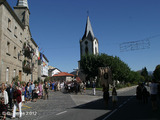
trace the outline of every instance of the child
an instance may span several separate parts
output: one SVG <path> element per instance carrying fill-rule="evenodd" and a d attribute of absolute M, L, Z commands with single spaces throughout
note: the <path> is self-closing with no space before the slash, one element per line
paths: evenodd
<path fill-rule="evenodd" d="M 112 92 L 112 97 L 113 107 L 115 107 L 117 103 L 118 100 L 117 95 L 116 88 L 114 86 Z"/>

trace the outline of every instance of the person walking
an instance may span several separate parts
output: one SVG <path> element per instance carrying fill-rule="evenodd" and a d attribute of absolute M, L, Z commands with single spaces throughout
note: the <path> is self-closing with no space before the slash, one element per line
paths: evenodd
<path fill-rule="evenodd" d="M 41 82 L 40 82 L 38 87 L 39 91 L 38 96 L 40 98 L 42 98 L 43 92 L 43 88 Z"/>
<path fill-rule="evenodd" d="M 158 87 L 158 95 L 160 101 L 160 82 L 159 80 Z"/>
<path fill-rule="evenodd" d="M 36 102 L 38 98 L 39 89 L 37 85 L 38 84 L 35 84 L 35 88 L 33 94 L 33 101 Z"/>
<path fill-rule="evenodd" d="M 50 84 L 51 86 L 51 90 L 54 91 L 55 85 L 54 81 Z"/>
<path fill-rule="evenodd" d="M 46 99 L 46 96 L 48 100 L 48 93 L 49 87 L 46 81 L 43 87 L 44 89 L 44 99 Z"/>
<path fill-rule="evenodd" d="M 84 85 L 82 81 L 80 83 L 80 89 L 81 95 L 83 93 L 84 89 Z"/>
<path fill-rule="evenodd" d="M 158 83 L 156 83 L 155 79 L 151 81 L 153 82 L 149 85 L 150 89 L 151 98 L 152 106 L 153 111 L 156 111 L 158 109 L 157 105 L 157 101 L 158 87 Z"/>
<path fill-rule="evenodd" d="M 13 97 L 14 87 L 13 89 L 12 84 L 10 84 L 8 88 L 6 90 L 8 94 L 8 98 L 11 111 L 12 111 L 13 103 Z"/>
<path fill-rule="evenodd" d="M 8 95 L 7 90 L 6 92 L 4 87 L 1 88 L 0 99 L 0 114 L 3 115 L 3 120 L 7 119 L 6 118 L 6 114 L 8 109 Z"/>
<path fill-rule="evenodd" d="M 105 84 L 102 85 L 103 91 L 103 98 L 106 108 L 108 107 L 109 95 L 109 87 L 104 85 Z"/>
<path fill-rule="evenodd" d="M 25 88 L 26 84 L 24 82 L 22 86 L 22 92 L 21 90 L 22 94 L 22 103 L 25 103 Z"/>
<path fill-rule="evenodd" d="M 96 93 L 96 85 L 94 81 L 93 80 L 92 87 L 93 94 L 95 97 Z"/>
<path fill-rule="evenodd" d="M 25 87 L 25 100 L 26 102 L 30 99 L 29 95 L 30 97 L 29 92 L 29 82 L 28 82 Z"/>
<path fill-rule="evenodd" d="M 113 87 L 112 93 L 112 97 L 113 107 L 116 107 L 118 99 L 117 96 L 117 92 L 115 87 Z"/>
<path fill-rule="evenodd" d="M 143 84 L 139 83 L 136 89 L 136 95 L 137 101 L 138 99 L 141 103 L 142 99 L 142 85 Z"/>
<path fill-rule="evenodd" d="M 32 100 L 33 102 L 34 96 L 35 84 L 32 82 L 31 81 L 30 90 L 29 89 Z"/>
<path fill-rule="evenodd" d="M 14 105 L 12 118 L 13 120 L 16 116 L 16 110 L 18 107 L 19 111 L 19 116 L 21 119 L 22 115 L 22 109 L 21 111 L 22 104 L 22 100 L 21 96 L 22 94 L 20 90 L 19 91 L 18 86 L 16 86 L 15 89 L 14 94 L 13 92 Z"/>
<path fill-rule="evenodd" d="M 149 91 L 148 93 L 147 89 L 143 83 L 142 88 L 142 99 L 143 103 L 148 103 Z"/>

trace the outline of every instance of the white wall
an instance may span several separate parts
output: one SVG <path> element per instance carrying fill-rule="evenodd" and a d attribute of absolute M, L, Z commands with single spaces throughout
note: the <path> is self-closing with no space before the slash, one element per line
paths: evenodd
<path fill-rule="evenodd" d="M 57 69 L 56 69 L 52 71 L 52 76 L 59 73 L 61 72 Z"/>
<path fill-rule="evenodd" d="M 43 56 L 43 61 L 41 65 L 41 76 L 46 75 L 44 76 L 48 76 L 48 63 L 44 58 Z"/>
<path fill-rule="evenodd" d="M 93 44 L 93 54 L 98 54 L 99 53 L 98 42 L 96 39 L 94 39 Z"/>

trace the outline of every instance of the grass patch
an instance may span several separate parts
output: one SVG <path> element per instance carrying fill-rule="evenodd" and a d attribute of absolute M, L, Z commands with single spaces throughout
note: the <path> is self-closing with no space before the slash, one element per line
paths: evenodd
<path fill-rule="evenodd" d="M 103 88 L 96 88 L 96 90 L 101 91 L 102 91 Z M 94 88 L 86 88 L 86 90 L 92 90 Z"/>

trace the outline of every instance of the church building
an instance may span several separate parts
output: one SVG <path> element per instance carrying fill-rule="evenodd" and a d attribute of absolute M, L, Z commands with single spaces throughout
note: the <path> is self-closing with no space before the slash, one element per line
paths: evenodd
<path fill-rule="evenodd" d="M 80 41 L 80 55 L 81 59 L 83 55 L 84 56 L 88 54 L 92 54 L 96 55 L 99 54 L 98 41 L 98 40 L 94 35 L 91 24 L 89 17 L 88 15 L 87 20 L 86 26 L 85 28 L 85 32 L 81 40 Z"/>
<path fill-rule="evenodd" d="M 84 34 L 81 40 L 80 41 L 80 58 L 81 60 L 82 56 L 93 54 L 94 55 L 98 55 L 99 53 L 99 44 L 98 40 L 94 35 L 93 31 L 89 17 L 88 15 L 87 20 Z M 78 75 L 82 81 L 86 80 L 86 78 L 87 76 L 80 71 L 82 70 L 80 66 L 80 60 L 78 63 Z"/>

